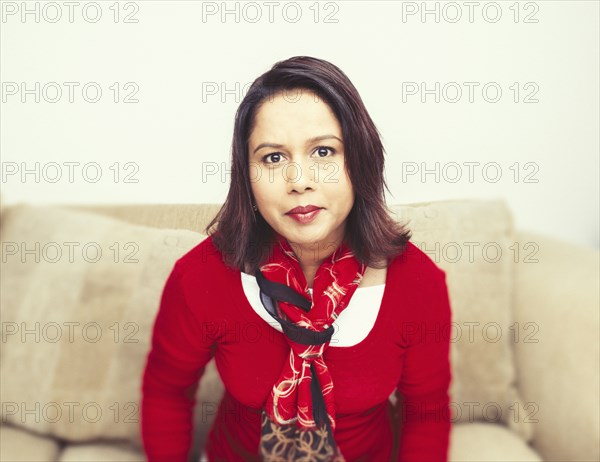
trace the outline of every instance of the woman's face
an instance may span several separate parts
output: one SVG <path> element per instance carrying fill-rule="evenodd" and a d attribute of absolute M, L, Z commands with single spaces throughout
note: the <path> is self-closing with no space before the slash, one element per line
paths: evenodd
<path fill-rule="evenodd" d="M 255 126 L 249 139 L 249 163 L 251 187 L 259 212 L 270 226 L 289 241 L 304 246 L 318 244 L 318 249 L 328 248 L 331 252 L 341 243 L 344 236 L 346 219 L 354 203 L 354 192 L 345 167 L 344 148 L 341 127 L 330 107 L 309 90 L 301 89 L 268 97 L 262 104 L 255 117 Z M 311 221 L 302 221 L 302 216 L 293 217 L 287 213 L 295 207 L 313 205 L 321 209 Z"/>

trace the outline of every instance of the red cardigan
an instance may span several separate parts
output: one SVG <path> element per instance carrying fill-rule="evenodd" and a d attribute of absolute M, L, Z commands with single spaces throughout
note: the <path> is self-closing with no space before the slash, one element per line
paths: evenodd
<path fill-rule="evenodd" d="M 205 448 L 210 461 L 259 460 L 260 412 L 290 350 L 284 336 L 261 318 L 250 305 L 243 291 L 240 271 L 227 267 L 209 236 L 177 261 L 166 283 L 152 333 L 152 343 L 143 377 L 141 408 L 141 430 L 144 449 L 150 462 L 186 462 L 191 448 L 195 389 L 208 361 L 213 357 L 226 390 L 221 402 L 199 402 L 204 418 L 216 414 Z M 365 339 L 351 347 L 330 347 L 323 353 L 334 383 L 337 420 L 335 439 L 347 461 L 447 461 L 451 421 L 449 407 L 451 310 L 444 272 L 423 252 L 410 241 L 404 253 L 394 258 L 389 265 L 382 302 L 375 324 Z M 393 407 L 389 398 L 396 389 L 397 407 Z"/>

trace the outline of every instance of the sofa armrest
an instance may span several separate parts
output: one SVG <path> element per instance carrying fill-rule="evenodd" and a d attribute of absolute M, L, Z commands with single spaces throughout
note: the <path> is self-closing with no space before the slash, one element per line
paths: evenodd
<path fill-rule="evenodd" d="M 513 315 L 515 323 L 511 333 L 515 352 L 518 386 L 528 411 L 528 415 L 520 418 L 532 421 L 534 437 L 531 445 L 547 460 L 600 460 L 599 435 L 599 334 L 600 253 L 595 249 L 583 247 L 533 232 L 515 231 L 520 255 L 514 254 L 514 284 Z"/>

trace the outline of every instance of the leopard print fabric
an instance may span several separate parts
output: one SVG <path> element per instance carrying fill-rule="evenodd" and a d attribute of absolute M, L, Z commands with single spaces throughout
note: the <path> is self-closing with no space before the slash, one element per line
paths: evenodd
<path fill-rule="evenodd" d="M 265 410 L 263 410 L 261 418 L 262 425 L 260 455 L 264 462 L 288 462 L 292 461 L 305 462 L 345 462 L 344 457 L 330 437 L 327 427 L 323 425 L 313 430 L 305 429 L 299 429 L 295 424 L 279 426 L 270 419 Z"/>

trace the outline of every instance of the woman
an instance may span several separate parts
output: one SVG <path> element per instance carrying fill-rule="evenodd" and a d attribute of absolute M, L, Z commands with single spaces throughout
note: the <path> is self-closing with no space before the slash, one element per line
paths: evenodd
<path fill-rule="evenodd" d="M 230 192 L 222 208 L 205 230 L 209 236 L 177 261 L 165 286 L 143 380 L 142 435 L 148 460 L 186 461 L 190 447 L 194 389 L 207 363 L 214 356 L 225 390 L 204 449 L 208 460 L 403 461 L 446 461 L 450 428 L 448 391 L 451 378 L 449 355 L 449 331 L 451 312 L 444 272 L 409 240 L 412 234 L 388 215 L 384 197 L 384 151 L 379 134 L 354 86 L 340 69 L 325 60 L 301 56 L 279 62 L 254 82 L 237 111 L 233 136 Z"/>

